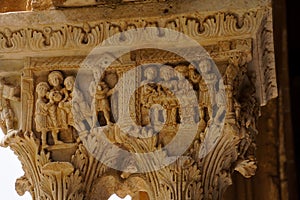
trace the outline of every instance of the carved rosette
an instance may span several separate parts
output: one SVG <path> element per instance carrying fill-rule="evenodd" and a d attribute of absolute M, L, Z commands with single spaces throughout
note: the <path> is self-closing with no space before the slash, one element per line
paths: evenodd
<path fill-rule="evenodd" d="M 43 54 L 55 51 L 59 53 L 81 50 L 87 52 L 113 34 L 126 30 L 150 26 L 163 27 L 182 32 L 201 43 L 215 62 L 223 78 L 226 94 L 223 98 L 204 95 L 205 88 L 210 87 L 209 83 L 201 82 L 201 75 L 197 74 L 192 78 L 189 74 L 194 73 L 194 69 L 182 58 L 169 52 L 150 49 L 137 50 L 121 58 L 106 71 L 104 77 L 96 77 L 88 66 L 83 67 L 92 78 L 84 80 L 84 88 L 73 90 L 77 86 L 74 80 L 85 55 L 73 56 L 30 57 L 26 61 L 26 66 L 22 69 L 20 105 L 22 112 L 17 114 L 18 121 L 12 128 L 7 123 L 4 128 L 11 129 L 1 143 L 2 146 L 9 146 L 19 157 L 25 173 L 16 183 L 16 190 L 21 196 L 28 190 L 34 199 L 72 200 L 83 199 L 107 199 L 114 193 L 123 198 L 128 194 L 137 200 L 141 194 L 150 199 L 184 199 L 189 200 L 220 199 L 226 188 L 232 183 L 231 175 L 235 169 L 247 178 L 253 176 L 256 170 L 255 149 L 256 121 L 259 116 L 260 106 L 277 96 L 272 41 L 271 14 L 269 9 L 258 8 L 240 15 L 219 12 L 208 16 L 197 13 L 186 15 L 175 15 L 171 17 L 140 19 L 122 19 L 115 21 L 95 21 L 82 24 L 73 23 L 42 25 L 38 27 L 8 28 L 0 27 L 0 51 L 6 59 L 12 54 L 19 54 L 20 50 L 25 56 L 37 51 Z M 180 109 L 177 100 L 164 88 L 149 84 L 145 87 L 135 91 L 118 91 L 119 94 L 134 93 L 137 100 L 129 105 L 137 112 L 131 116 L 140 125 L 147 125 L 150 105 L 144 100 L 153 99 L 153 104 L 160 104 L 163 109 L 158 111 L 161 116 L 156 119 L 158 123 L 166 122 L 169 127 L 154 135 L 152 130 L 129 130 L 134 134 L 142 137 L 135 138 L 127 136 L 116 126 L 114 117 L 120 117 L 124 111 L 108 101 L 117 82 L 128 70 L 133 69 L 139 65 L 153 62 L 167 64 L 180 73 L 190 82 L 198 95 L 199 107 Z M 199 109 L 200 116 L 194 116 L 199 123 L 197 135 L 190 147 L 181 157 L 176 159 L 172 158 L 172 152 L 165 151 L 150 161 L 141 157 L 138 163 L 133 163 L 131 159 L 121 157 L 119 153 L 111 149 L 111 143 L 131 153 L 152 152 L 165 146 L 176 135 L 177 127 L 180 122 L 180 115 L 183 111 L 192 113 L 193 109 Z M 212 116 L 225 117 L 225 124 L 218 138 L 211 137 L 208 133 L 209 128 L 213 130 L 218 124 Z M 226 114 L 216 112 L 206 104 L 208 100 L 215 100 L 219 98 L 218 106 L 225 106 Z M 146 70 L 139 70 L 140 75 L 127 84 L 131 86 L 137 81 L 150 82 Z M 172 164 L 158 170 L 148 170 L 161 165 L 167 159 L 174 159 Z M 109 163 L 115 163 L 123 167 L 122 171 L 110 168 Z M 95 128 L 95 121 L 98 121 L 104 134 L 99 134 Z M 162 71 L 155 73 L 171 85 L 171 81 L 164 78 Z M 194 50 L 190 47 L 185 47 L 184 51 L 187 55 Z M 15 96 L 11 94 L 10 101 L 18 101 Z M 214 145 L 212 152 L 205 151 Z M 226 99 L 226 106 L 219 99 Z M 214 89 L 220 86 L 214 82 Z M 137 173 L 141 169 L 147 173 Z M 116 99 L 122 105 L 122 99 Z M 141 136 L 152 136 L 145 138 Z"/>

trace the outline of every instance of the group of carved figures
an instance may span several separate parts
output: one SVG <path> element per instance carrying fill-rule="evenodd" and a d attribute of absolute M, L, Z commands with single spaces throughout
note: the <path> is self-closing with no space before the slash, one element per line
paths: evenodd
<path fill-rule="evenodd" d="M 51 132 L 54 144 L 58 144 L 62 143 L 59 139 L 58 135 L 61 130 L 67 130 L 71 127 L 75 128 L 79 134 L 87 134 L 87 130 L 96 127 L 98 122 L 98 113 L 102 111 L 107 124 L 107 125 L 111 125 L 110 114 L 110 107 L 108 97 L 111 93 L 106 83 L 100 80 L 99 74 L 95 71 L 94 74 L 94 80 L 90 83 L 89 92 L 92 98 L 91 106 L 89 105 L 80 89 L 76 87 L 74 76 L 67 76 L 65 79 L 61 71 L 52 71 L 48 76 L 48 82 L 41 82 L 37 84 L 36 89 L 37 96 L 35 112 L 35 118 L 36 130 L 41 133 L 42 146 L 47 146 L 47 133 Z"/>
<path fill-rule="evenodd" d="M 243 120 L 250 120 L 248 119 L 241 119 L 241 109 L 246 106 L 239 104 L 238 94 L 239 88 L 244 81 L 247 70 L 247 54 L 236 54 L 229 58 L 224 74 L 218 74 L 212 60 L 208 59 L 204 59 L 198 63 L 198 70 L 192 65 L 178 65 L 173 68 L 166 66 L 155 67 L 148 66 L 144 71 L 144 79 L 140 97 L 142 106 L 141 112 L 142 116 L 142 125 L 146 125 L 150 123 L 150 117 L 148 116 L 149 108 L 153 108 L 153 124 L 165 122 L 169 126 L 187 122 L 192 118 L 185 119 L 184 117 L 193 115 L 196 122 L 199 120 L 199 128 L 202 133 L 208 125 L 213 124 L 218 126 L 226 117 L 229 122 L 239 126 L 243 124 Z M 253 98 L 254 103 L 256 101 L 254 95 L 252 87 L 254 82 L 253 77 L 248 77 L 248 84 L 250 89 L 245 93 L 251 93 L 248 98 Z M 192 96 L 197 93 L 197 103 L 193 102 Z M 199 116 L 195 113 L 197 108 L 199 112 Z M 163 116 L 163 121 L 161 118 L 160 112 Z M 181 102 L 177 101 L 180 96 Z M 152 105 L 158 104 L 162 107 Z M 160 110 L 163 108 L 165 112 Z M 159 84 L 152 84 L 156 82 Z"/>
<path fill-rule="evenodd" d="M 160 125 L 164 124 L 169 127 L 173 127 L 180 123 L 189 123 L 192 119 L 195 122 L 199 121 L 199 128 L 202 133 L 212 122 L 218 126 L 225 117 L 226 110 L 228 115 L 233 113 L 238 120 L 241 107 L 233 97 L 234 82 L 239 72 L 240 57 L 232 57 L 223 76 L 224 84 L 221 77 L 213 71 L 214 67 L 212 61 L 208 59 L 201 61 L 199 64 L 200 74 L 193 65 L 179 65 L 172 67 L 164 65 L 159 67 L 150 65 L 145 67 L 143 71 L 141 86 L 139 92 L 139 100 L 140 114 L 140 124 L 144 126 L 152 124 L 156 130 L 156 125 Z M 52 71 L 48 76 L 48 82 L 41 82 L 37 84 L 36 89 L 37 96 L 35 114 L 36 130 L 41 133 L 42 146 L 47 146 L 47 133 L 51 132 L 54 144 L 62 143 L 58 138 L 58 133 L 62 130 L 67 130 L 70 126 L 76 129 L 80 133 L 87 133 L 87 127 L 92 128 L 97 127 L 98 123 L 99 113 L 101 112 L 107 125 L 112 125 L 111 114 L 111 107 L 109 102 L 109 98 L 114 91 L 100 76 L 99 71 L 95 70 L 93 73 L 94 77 L 89 86 L 89 93 L 92 97 L 92 101 L 89 106 L 84 96 L 75 85 L 75 76 L 70 76 L 64 77 L 61 71 Z M 198 108 L 199 116 L 197 117 L 196 112 Z M 196 94 L 196 101 L 192 100 Z"/>
<path fill-rule="evenodd" d="M 244 94 L 236 94 L 239 84 L 235 83 L 241 79 L 242 71 L 245 67 L 239 57 L 231 57 L 222 77 L 214 72 L 213 63 L 209 60 L 205 60 L 199 63 L 199 72 L 193 65 L 161 66 L 157 67 L 153 65 L 143 66 L 141 76 L 141 87 L 133 95 L 139 96 L 134 105 L 139 106 L 142 126 L 152 123 L 153 127 L 132 127 L 129 131 L 138 140 L 132 140 L 113 125 L 115 119 L 111 118 L 114 107 L 110 105 L 109 99 L 112 94 L 118 92 L 106 78 L 100 76 L 100 71 L 93 71 L 93 80 L 84 85 L 88 90 L 83 92 L 76 84 L 75 77 L 67 72 L 51 71 L 48 75 L 47 81 L 37 83 L 35 89 L 36 94 L 34 119 L 35 123 L 35 130 L 41 134 L 41 140 L 42 148 L 51 149 L 46 147 L 50 144 L 59 145 L 55 148 L 61 149 L 64 140 L 60 137 L 60 133 L 65 132 L 73 134 L 75 129 L 79 134 L 88 134 L 90 129 L 98 127 L 99 112 L 103 112 L 101 116 L 109 127 L 92 130 L 83 142 L 88 141 L 97 153 L 106 151 L 108 146 L 104 143 L 100 145 L 94 144 L 94 135 L 98 134 L 95 138 L 101 140 L 103 136 L 130 152 L 134 152 L 138 149 L 147 151 L 154 148 L 165 147 L 172 138 L 172 132 L 176 132 L 177 124 L 182 123 L 189 123 L 190 118 L 185 119 L 184 116 L 193 116 L 194 122 L 199 122 L 198 132 L 200 137 L 196 139 L 187 154 L 197 160 L 202 152 L 200 143 L 206 144 L 204 139 L 206 127 L 218 126 L 222 119 L 233 116 L 239 126 L 233 132 L 240 135 L 241 141 L 239 145 L 239 156 L 246 159 L 251 158 L 252 144 L 251 132 L 255 131 L 255 116 L 256 102 L 253 93 L 253 79 Z M 110 160 L 115 159 L 119 162 L 123 171 L 120 175 L 124 182 L 135 176 L 130 175 L 138 172 L 140 164 L 131 156 L 125 158 L 118 154 L 114 159 L 108 156 Z M 199 162 L 195 162 L 191 160 L 181 169 L 183 173 L 174 170 L 172 165 L 158 172 L 159 176 L 168 173 L 168 177 L 181 177 L 184 173 L 183 180 L 187 180 L 185 173 L 194 176 L 192 172 L 200 166 Z M 13 113 L 8 100 L 4 98 L 1 102 L 1 120 L 6 123 L 6 128 L 11 129 Z M 47 173 L 48 167 L 59 166 L 67 166 L 66 162 L 53 162 L 49 161 L 42 169 Z M 79 148 L 72 157 L 78 159 L 87 152 L 84 148 Z M 157 135 L 156 123 L 165 125 L 172 130 L 163 130 Z M 175 194 L 172 190 L 162 189 L 168 199 Z M 166 152 L 166 156 L 172 156 L 172 149 Z M 234 126 L 228 120 L 225 126 Z M 178 183 L 177 179 L 172 178 L 174 185 Z M 53 142 L 48 140 L 50 132 Z M 30 140 L 29 136 L 20 142 Z M 148 165 L 148 162 L 141 161 L 142 164 Z M 97 159 L 85 159 L 93 162 Z M 101 166 L 93 163 L 89 166 Z M 118 77 L 116 76 L 114 82 L 118 82 Z M 202 182 L 198 177 L 195 181 Z M 198 108 L 199 116 L 195 114 Z M 197 102 L 193 102 L 194 95 Z M 90 168 L 81 168 L 77 166 L 75 168 L 86 169 Z M 194 190 L 191 185 L 190 191 Z M 255 162 L 250 161 L 249 165 Z M 144 146 L 146 140 L 148 144 Z M 51 157 L 55 161 L 55 156 Z M 89 97 L 92 101 L 88 102 Z M 71 162 L 77 163 L 76 160 Z M 100 172 L 104 171 L 96 169 Z M 161 106 L 154 106 L 156 104 Z"/>
<path fill-rule="evenodd" d="M 50 131 L 52 135 L 54 144 L 62 143 L 58 138 L 58 134 L 60 130 L 64 130 L 68 129 L 68 125 L 73 127 L 80 132 L 84 131 L 86 128 L 84 122 L 85 121 L 90 125 L 92 125 L 90 108 L 86 103 L 82 94 L 79 90 L 74 90 L 75 80 L 75 76 L 67 76 L 64 80 L 63 74 L 59 71 L 52 71 L 48 76 L 48 82 L 41 82 L 37 84 L 36 88 L 37 98 L 36 103 L 35 116 L 36 130 L 41 133 L 42 145 L 47 147 L 47 133 Z M 61 87 L 63 83 L 64 87 Z"/>
<path fill-rule="evenodd" d="M 150 123 L 150 117 L 146 117 L 150 107 L 155 104 L 159 104 L 163 107 L 154 106 L 153 117 L 153 122 L 156 123 L 156 122 L 160 123 L 164 122 L 170 126 L 175 125 L 178 123 L 185 123 L 191 120 L 198 121 L 195 117 L 195 109 L 199 109 L 199 115 L 201 129 L 205 129 L 207 118 L 211 121 L 214 117 L 217 123 L 221 121 L 221 118 L 224 113 L 226 105 L 226 96 L 221 91 L 222 84 L 213 70 L 213 66 L 210 60 L 205 60 L 200 62 L 199 66 L 201 70 L 201 75 L 197 71 L 193 65 L 185 66 L 187 65 L 179 65 L 173 68 L 166 66 L 159 67 L 159 69 L 150 66 L 144 70 L 144 79 L 142 82 L 141 98 L 142 110 L 142 125 L 146 125 Z M 163 120 L 161 120 L 159 113 L 161 108 L 165 108 L 166 112 L 161 111 L 163 114 Z M 217 105 L 217 110 L 213 117 L 213 105 Z M 196 95 L 196 101 L 198 102 L 193 101 L 193 95 Z M 156 86 L 151 83 L 157 81 Z M 192 115 L 194 118 L 187 117 Z M 198 91 L 194 91 L 196 87 Z M 180 103 L 178 100 L 180 97 Z"/>

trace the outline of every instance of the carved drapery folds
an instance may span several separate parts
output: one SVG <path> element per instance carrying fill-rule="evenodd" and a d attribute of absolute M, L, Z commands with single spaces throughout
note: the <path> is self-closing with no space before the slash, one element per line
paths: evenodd
<path fill-rule="evenodd" d="M 134 18 L 106 21 L 92 21 L 80 24 L 75 22 L 40 25 L 36 27 L 0 27 L 0 51 L 5 59 L 27 56 L 21 73 L 0 81 L 1 104 L 1 126 L 6 134 L 0 145 L 9 146 L 18 156 L 26 173 L 16 181 L 16 190 L 21 196 L 26 191 L 30 192 L 34 199 L 108 199 L 114 192 L 122 198 L 128 194 L 137 199 L 142 194 L 150 199 L 220 199 L 227 186 L 231 184 L 231 175 L 235 169 L 247 178 L 253 176 L 256 170 L 255 149 L 256 122 L 260 111 L 259 107 L 277 95 L 274 68 L 270 10 L 266 8 L 257 8 L 239 15 L 220 12 L 209 14 L 193 13 L 168 16 L 160 18 L 152 17 L 148 19 Z M 131 29 L 149 27 L 164 27 L 181 32 L 201 43 L 219 68 L 223 85 L 212 72 L 210 63 L 204 60 L 198 64 L 207 71 L 200 75 L 192 64 L 171 52 L 154 49 L 142 49 L 133 51 L 116 60 L 101 76 L 93 69 L 88 66 L 81 66 L 87 53 L 94 47 L 113 34 Z M 180 117 L 188 114 L 193 115 L 193 121 L 198 124 L 196 136 L 189 147 L 180 158 L 175 159 L 172 150 L 164 150 L 151 161 L 141 157 L 138 163 L 130 157 L 124 157 L 122 153 L 111 148 L 111 144 L 134 154 L 150 152 L 164 148 L 176 135 L 180 124 L 192 119 Z M 129 110 L 131 119 L 143 128 L 130 127 L 128 136 L 116 123 L 123 115 L 121 94 L 129 91 L 117 91 L 116 86 L 125 73 L 135 68 L 138 76 L 132 78 L 128 85 L 134 85 L 136 80 L 144 85 L 133 92 L 134 100 L 130 101 Z M 215 126 L 220 126 L 221 119 L 225 119 L 224 126 L 217 139 L 208 134 L 208 128 L 214 130 Z M 190 103 L 192 94 L 186 83 L 191 85 L 198 101 L 197 107 Z M 174 160 L 171 164 L 157 170 L 151 170 L 153 166 L 161 166 L 164 160 Z M 136 67 L 150 63 L 162 63 L 161 67 Z M 184 97 L 180 105 L 171 89 Z M 187 55 L 195 49 L 184 46 L 184 51 Z M 21 84 L 21 90 L 12 82 L 17 79 Z M 117 170 L 109 167 L 113 163 L 121 167 Z M 76 77 L 80 68 L 84 76 Z M 163 81 L 161 85 L 152 82 L 159 79 Z M 224 97 L 218 90 L 225 89 Z M 215 145 L 213 149 L 207 152 L 211 145 Z M 44 56 L 35 56 L 37 51 Z M 18 107 L 22 112 L 14 111 Z M 68 2 L 58 1 L 62 4 Z"/>

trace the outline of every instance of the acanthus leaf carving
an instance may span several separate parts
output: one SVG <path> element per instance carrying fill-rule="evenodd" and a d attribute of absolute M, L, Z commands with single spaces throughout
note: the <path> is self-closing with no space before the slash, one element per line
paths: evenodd
<path fill-rule="evenodd" d="M 41 198 L 44 199 L 53 199 L 74 200 L 79 200 L 83 199 L 81 178 L 78 171 L 74 172 L 74 168 L 71 163 L 65 162 L 51 162 L 43 166 L 42 171 L 41 188 L 44 192 Z"/>
<path fill-rule="evenodd" d="M 240 161 L 235 168 L 235 170 L 242 174 L 245 178 L 249 178 L 255 175 L 255 172 L 257 168 L 256 163 L 255 161 L 247 160 L 243 160 L 245 161 Z"/>
<path fill-rule="evenodd" d="M 262 45 L 267 51 L 261 55 L 262 62 L 269 64 L 268 59 L 273 59 L 272 42 L 269 38 L 271 31 L 270 21 L 263 25 L 269 14 L 265 9 L 255 9 L 240 15 L 224 12 L 205 14 L 194 13 L 160 18 L 118 20 L 112 21 L 95 21 L 81 24 L 73 22 L 67 24 L 47 25 L 14 29 L 14 28 L 0 30 L 0 52 L 7 54 L 17 53 L 44 52 L 88 50 L 94 47 L 113 34 L 132 29 L 148 27 L 157 27 L 157 31 L 150 32 L 149 38 L 162 34 L 169 35 L 168 31 L 163 32 L 159 27 L 165 27 L 185 33 L 200 42 L 204 42 L 206 49 L 221 70 L 227 96 L 220 96 L 220 82 L 216 80 L 211 71 L 209 63 L 205 62 L 200 63 L 208 72 L 200 74 L 184 60 L 167 52 L 144 50 L 132 52 L 130 60 L 120 59 L 110 72 L 113 76 L 101 78 L 96 76 L 84 82 L 94 88 L 94 94 L 81 90 L 84 94 L 76 93 L 75 76 L 84 58 L 79 56 L 42 58 L 29 58 L 23 77 L 23 102 L 24 115 L 27 120 L 20 131 L 15 130 L 6 136 L 2 145 L 11 147 L 19 156 L 26 174 L 17 181 L 17 190 L 21 195 L 26 190 L 31 192 L 33 198 L 50 199 L 92 199 L 109 197 L 109 189 L 123 197 L 126 193 L 135 194 L 145 190 L 151 199 L 220 199 L 227 186 L 231 184 L 231 174 L 234 169 L 246 177 L 254 175 L 256 167 L 253 155 L 255 149 L 254 138 L 257 132 L 255 123 L 259 114 L 258 102 L 255 96 L 256 77 L 251 77 L 250 64 L 256 55 L 252 53 L 257 46 L 255 37 L 260 28 L 264 26 Z M 184 90 L 185 86 L 174 84 L 174 80 L 181 81 L 180 77 L 168 77 L 171 73 L 163 67 L 156 71 L 141 70 L 141 81 L 146 84 L 134 93 L 140 99 L 129 105 L 139 112 L 131 116 L 140 125 L 144 126 L 150 123 L 149 110 L 155 114 L 153 127 L 129 130 L 133 137 L 126 135 L 115 123 L 112 113 L 116 106 L 109 102 L 117 81 L 130 69 L 141 63 L 150 63 L 156 61 L 161 61 L 182 74 L 182 78 L 187 79 L 197 93 L 198 107 L 188 107 L 190 94 Z M 188 150 L 179 158 L 172 155 L 172 151 L 161 150 L 158 154 L 153 153 L 153 160 L 142 157 L 133 158 L 125 156 L 111 148 L 111 143 L 128 152 L 135 154 L 160 150 L 168 144 L 176 134 L 178 124 L 187 120 L 179 118 L 182 112 L 193 114 L 195 109 L 199 109 L 200 115 L 193 118 L 200 124 L 196 137 Z M 270 63 L 262 74 L 266 84 L 271 81 L 264 91 L 266 96 L 274 96 L 274 66 Z M 184 108 L 180 109 L 174 95 L 165 87 L 151 84 L 157 78 L 161 78 L 164 84 L 174 88 L 186 96 Z M 215 135 L 211 135 L 208 129 L 214 130 L 220 123 L 220 118 L 225 118 L 226 123 L 223 131 Z M 70 112 L 71 103 L 83 107 L 86 113 Z M 155 129 L 165 121 L 168 127 L 156 134 Z M 164 165 L 165 160 L 173 160 L 173 164 L 157 170 L 152 170 Z M 109 167 L 111 163 L 117 163 L 121 168 L 121 172 Z M 211 100 L 217 102 L 217 113 L 209 105 Z M 187 47 L 183 52 L 188 55 L 194 49 Z M 207 89 L 211 87 L 215 94 L 209 97 Z M 132 40 L 125 33 L 123 36 L 129 44 Z M 88 73 L 94 73 L 89 66 L 84 66 Z M 94 101 L 84 104 L 85 100 L 95 97 Z M 97 192 L 98 185 L 103 186 L 103 191 Z M 97 120 L 101 121 L 99 128 L 94 125 Z M 55 74 L 56 84 L 49 75 Z M 109 44 L 116 44 L 115 40 L 109 40 Z M 207 155 L 209 149 L 215 145 L 214 149 Z M 148 172 L 143 174 L 138 173 L 139 170 Z M 161 106 L 152 107 L 153 103 Z M 141 185 L 134 186 L 135 181 Z M 107 181 L 106 187 L 102 181 Z"/>

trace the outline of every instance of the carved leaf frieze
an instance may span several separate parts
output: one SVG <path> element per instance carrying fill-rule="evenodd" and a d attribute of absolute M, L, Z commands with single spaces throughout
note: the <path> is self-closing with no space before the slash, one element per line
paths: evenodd
<path fill-rule="evenodd" d="M 127 19 L 126 21 L 110 22 L 94 22 L 75 25 L 65 25 L 57 26 L 57 25 L 34 28 L 35 27 L 27 27 L 22 29 L 2 28 L 0 26 L 0 52 L 4 52 L 37 51 L 45 51 L 59 49 L 66 49 L 71 48 L 75 49 L 86 48 L 91 48 L 96 46 L 106 39 L 114 34 L 134 28 L 142 28 L 151 26 L 158 27 L 158 33 L 160 28 L 170 28 L 174 30 L 182 32 L 195 39 L 201 41 L 205 39 L 223 37 L 234 37 L 242 34 L 245 35 L 252 35 L 256 33 L 266 12 L 267 11 L 258 9 L 258 10 L 247 12 L 240 16 L 236 14 L 222 13 L 216 13 L 208 16 L 204 16 L 197 14 L 191 14 L 188 16 L 175 16 L 171 18 L 136 19 Z"/>

